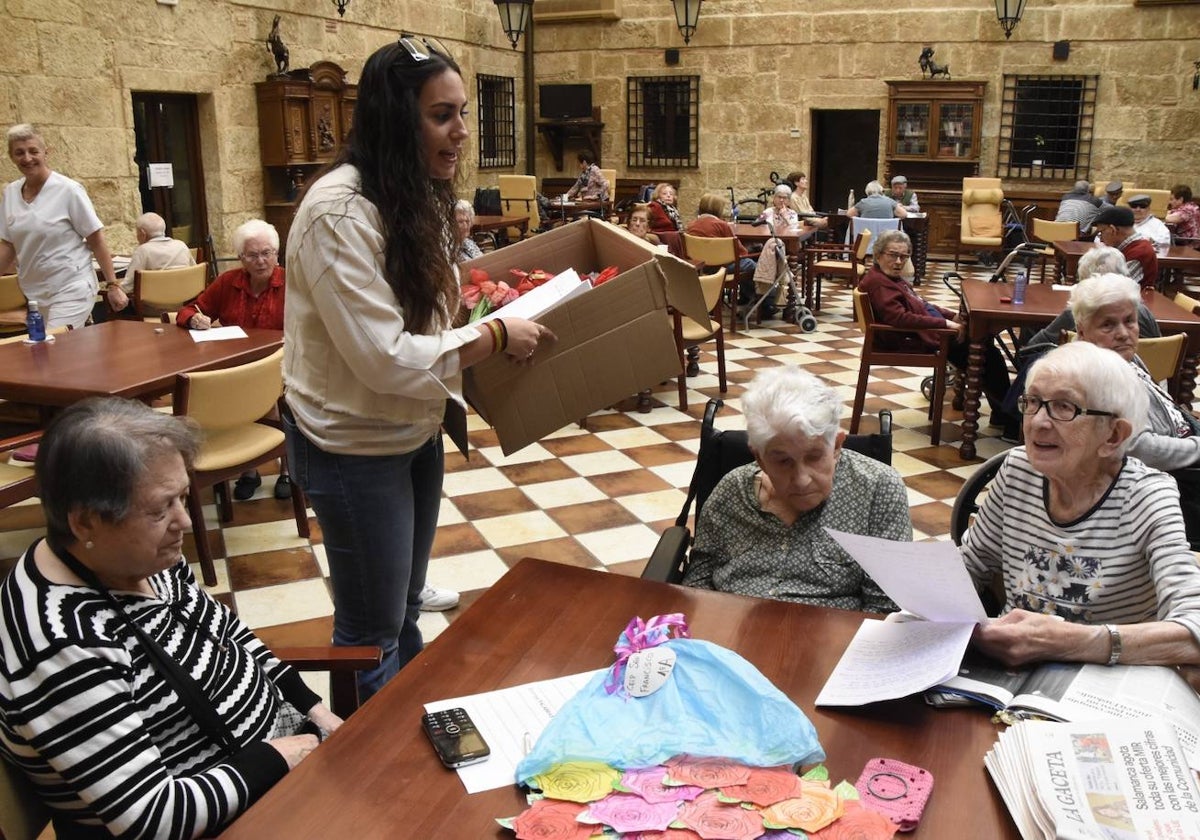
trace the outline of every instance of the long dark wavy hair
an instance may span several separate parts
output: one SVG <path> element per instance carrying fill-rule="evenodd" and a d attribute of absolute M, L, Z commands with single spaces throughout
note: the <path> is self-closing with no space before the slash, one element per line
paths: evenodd
<path fill-rule="evenodd" d="M 420 93 L 430 79 L 450 69 L 461 76 L 461 70 L 451 57 L 427 48 L 428 60 L 416 62 L 399 43 L 390 43 L 369 56 L 360 78 L 351 131 L 332 166 L 351 163 L 361 172 L 361 193 L 379 209 L 385 241 L 384 276 L 400 303 L 410 333 L 427 333 L 437 328 L 439 312 L 453 313 L 459 303 L 459 290 L 449 248 L 451 223 L 456 195 L 454 181 L 433 180 L 429 177 L 421 134 Z"/>

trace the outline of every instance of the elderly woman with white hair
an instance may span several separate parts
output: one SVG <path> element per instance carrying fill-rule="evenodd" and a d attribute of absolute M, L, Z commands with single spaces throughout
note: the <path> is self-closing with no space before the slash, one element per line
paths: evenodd
<path fill-rule="evenodd" d="M 114 273 L 111 253 L 104 237 L 103 226 L 82 184 L 51 170 L 48 164 L 50 151 L 40 132 L 28 123 L 11 126 L 7 133 L 8 154 L 22 176 L 3 188 L 0 217 L 0 273 L 7 273 L 15 263 L 21 289 L 27 300 L 37 302 L 48 326 L 84 326 L 91 316 L 98 285 L 92 259 L 96 261 L 105 279 L 107 299 L 115 311 L 127 305 L 128 299 Z"/>
<path fill-rule="evenodd" d="M 883 612 L 897 608 L 863 569 L 830 537 L 825 528 L 901 541 L 911 541 L 912 531 L 905 486 L 893 468 L 843 447 L 846 434 L 838 425 L 843 403 L 834 390 L 795 365 L 762 370 L 747 387 L 742 399 L 749 444 L 756 461 L 731 471 L 717 485 L 701 511 L 690 561 L 683 584 L 714 590 L 844 609 Z"/>
<path fill-rule="evenodd" d="M 865 186 L 865 196 L 851 208 L 847 209 L 847 216 L 853 217 L 860 216 L 864 218 L 887 219 L 895 217 L 903 219 L 907 217 L 907 212 L 903 206 L 889 196 L 884 194 L 884 188 L 878 180 L 872 180 Z"/>
<path fill-rule="evenodd" d="M 285 297 L 285 271 L 278 263 L 279 235 L 274 226 L 260 219 L 251 219 L 237 228 L 233 236 L 233 245 L 242 265 L 224 272 L 193 301 L 178 312 L 176 322 L 178 326 L 195 330 L 207 330 L 218 320 L 221 325 L 283 330 Z M 261 477 L 252 469 L 238 478 L 233 491 L 234 498 L 243 501 L 250 499 L 261 484 Z M 291 495 L 290 476 L 282 470 L 274 488 L 275 499 L 288 499 Z"/>
<path fill-rule="evenodd" d="M 772 224 L 775 229 L 786 228 L 797 228 L 800 223 L 799 214 L 790 206 L 790 200 L 792 196 L 792 189 L 786 184 L 781 183 L 775 187 L 772 196 L 772 206 L 766 208 L 763 214 L 763 218 Z M 764 248 L 772 246 L 770 242 Z"/>
<path fill-rule="evenodd" d="M 966 567 L 979 586 L 1001 574 L 1005 593 L 1005 615 L 976 629 L 975 646 L 1009 665 L 1048 661 L 1195 666 L 1200 663 L 1200 567 L 1188 548 L 1175 481 L 1126 454 L 1136 432 L 1146 424 L 1147 394 L 1128 364 L 1115 353 L 1084 341 L 1057 347 L 1033 365 L 1020 401 L 1026 444 L 1009 452 L 961 546 Z"/>
<path fill-rule="evenodd" d="M 475 215 L 472 204 L 464 199 L 458 199 L 454 206 L 454 217 L 455 225 L 454 230 L 456 238 L 455 261 L 459 263 L 465 262 L 483 255 L 482 250 L 472 237 L 471 233 Z"/>

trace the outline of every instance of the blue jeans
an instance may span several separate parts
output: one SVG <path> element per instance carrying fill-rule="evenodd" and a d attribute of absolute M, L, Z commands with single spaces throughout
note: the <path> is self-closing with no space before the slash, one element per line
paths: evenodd
<path fill-rule="evenodd" d="M 360 700 L 364 702 L 422 650 L 423 642 L 417 621 L 440 505 L 445 458 L 440 433 L 411 453 L 391 456 L 336 455 L 323 451 L 299 430 L 289 412 L 283 414 L 291 476 L 308 495 L 321 528 L 329 566 L 334 602 L 334 646 L 375 645 L 382 649 L 382 662 L 377 668 L 357 674 Z"/>
<path fill-rule="evenodd" d="M 726 266 L 727 277 L 732 279 L 737 268 L 740 267 L 741 273 L 739 289 L 739 304 L 746 304 L 758 298 L 753 278 L 757 267 L 757 262 L 749 257 L 740 257 L 737 264 L 731 263 Z"/>

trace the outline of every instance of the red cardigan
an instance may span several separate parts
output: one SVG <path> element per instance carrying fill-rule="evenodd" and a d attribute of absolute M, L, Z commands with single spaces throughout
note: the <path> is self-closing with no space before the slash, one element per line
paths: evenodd
<path fill-rule="evenodd" d="M 223 273 L 199 295 L 194 303 L 184 307 L 177 313 L 176 324 L 187 329 L 190 320 L 198 309 L 205 315 L 224 326 L 254 327 L 283 330 L 285 294 L 285 273 L 283 267 L 276 266 L 265 291 L 256 298 L 251 294 L 249 277 L 243 268 L 232 269 Z"/>
<path fill-rule="evenodd" d="M 681 229 L 670 216 L 662 203 L 656 200 L 651 200 L 648 205 L 649 219 L 649 227 L 652 232 L 679 232 Z"/>
<path fill-rule="evenodd" d="M 882 324 L 906 329 L 923 330 L 949 327 L 955 313 L 935 305 L 928 305 L 905 281 L 892 279 L 882 272 L 876 264 L 860 280 L 858 288 L 867 294 L 875 321 Z M 921 345 L 931 349 L 938 348 L 938 340 L 926 333 L 919 332 L 912 335 L 883 334 L 878 336 L 877 349 L 890 350 L 908 349 Z M 932 306 L 940 315 L 932 315 L 927 306 Z"/>
<path fill-rule="evenodd" d="M 748 256 L 748 251 L 737 237 L 732 225 L 726 221 L 710 214 L 702 214 L 688 224 L 686 232 L 694 236 L 712 238 L 734 238 L 737 257 Z"/>
<path fill-rule="evenodd" d="M 1142 289 L 1155 289 L 1159 272 L 1156 250 L 1152 242 L 1146 239 L 1135 239 L 1128 242 L 1120 249 L 1128 262 L 1138 262 L 1141 266 L 1143 273 L 1140 283 Z"/>

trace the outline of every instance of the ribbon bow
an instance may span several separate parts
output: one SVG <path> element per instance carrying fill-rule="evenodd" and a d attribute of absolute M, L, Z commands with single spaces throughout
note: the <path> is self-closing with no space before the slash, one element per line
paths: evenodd
<path fill-rule="evenodd" d="M 605 690 L 610 695 L 622 689 L 624 668 L 627 661 L 632 654 L 645 649 L 655 647 L 673 638 L 690 638 L 686 617 L 681 612 L 651 617 L 647 622 L 636 616 L 631 619 L 619 637 L 614 649 L 616 660 L 610 669 L 605 684 Z"/>

